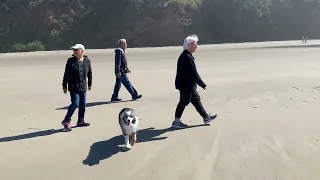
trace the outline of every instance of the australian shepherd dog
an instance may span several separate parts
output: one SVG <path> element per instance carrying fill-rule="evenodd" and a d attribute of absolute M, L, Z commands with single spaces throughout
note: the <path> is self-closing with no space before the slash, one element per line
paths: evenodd
<path fill-rule="evenodd" d="M 119 113 L 119 123 L 122 133 L 122 134 L 124 137 L 125 143 L 124 147 L 128 149 L 132 149 L 130 148 L 136 143 L 137 137 L 136 135 L 139 124 L 139 118 L 136 114 L 134 110 L 131 108 L 123 108 Z"/>

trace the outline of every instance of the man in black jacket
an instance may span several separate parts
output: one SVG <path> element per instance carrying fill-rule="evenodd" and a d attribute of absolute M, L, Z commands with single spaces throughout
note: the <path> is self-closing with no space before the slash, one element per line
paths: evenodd
<path fill-rule="evenodd" d="M 70 92 L 71 102 L 66 115 L 64 119 L 61 123 L 67 131 L 71 131 L 70 122 L 71 122 L 71 118 L 76 108 L 79 106 L 78 115 L 77 127 L 89 126 L 90 123 L 85 122 L 84 118 L 86 105 L 86 98 L 87 84 L 90 92 L 92 85 L 92 77 L 91 60 L 85 55 L 82 53 L 86 50 L 82 44 L 77 44 L 71 48 L 73 51 L 73 56 L 68 59 L 66 64 L 64 73 L 62 87 L 63 85 L 63 92 L 66 94 L 68 90 Z M 88 77 L 88 82 L 87 80 Z"/>
<path fill-rule="evenodd" d="M 187 37 L 184 41 L 183 47 L 183 51 L 179 57 L 177 64 L 177 69 L 175 82 L 175 86 L 180 92 L 180 100 L 176 108 L 175 115 L 175 119 L 172 124 L 172 128 L 184 128 L 189 126 L 183 123 L 182 123 L 180 119 L 186 106 L 191 102 L 198 112 L 203 118 L 205 124 L 209 123 L 216 118 L 216 114 L 211 115 L 206 112 L 201 102 L 199 94 L 196 89 L 197 89 L 197 85 L 201 86 L 205 90 L 207 85 L 206 85 L 198 74 L 193 55 L 191 54 L 196 51 L 198 39 L 197 35 L 192 35 Z"/>
<path fill-rule="evenodd" d="M 127 47 L 127 43 L 125 39 L 120 39 L 118 42 L 119 47 L 116 49 L 115 50 L 115 70 L 116 80 L 113 93 L 111 99 L 111 101 L 121 101 L 120 97 L 119 99 L 118 97 L 119 91 L 121 87 L 121 84 L 123 84 L 131 95 L 133 100 L 139 99 L 143 96 L 140 94 L 138 94 L 138 93 L 131 83 L 127 75 L 127 73 L 131 73 L 127 65 L 125 50 Z"/>

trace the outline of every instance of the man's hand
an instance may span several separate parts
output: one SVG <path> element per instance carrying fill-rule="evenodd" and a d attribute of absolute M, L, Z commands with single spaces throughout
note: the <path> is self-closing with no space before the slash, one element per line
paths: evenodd
<path fill-rule="evenodd" d="M 117 72 L 119 73 L 116 73 L 116 75 L 119 79 L 121 76 L 121 72 Z"/>
<path fill-rule="evenodd" d="M 128 71 L 126 72 L 131 73 L 131 70 L 129 69 L 126 70 Z"/>
<path fill-rule="evenodd" d="M 67 88 L 63 88 L 63 91 L 66 95 L 67 93 Z"/>
<path fill-rule="evenodd" d="M 203 89 L 206 90 L 206 86 L 208 85 L 206 85 L 202 86 Z"/>
<path fill-rule="evenodd" d="M 89 85 L 88 90 L 91 91 L 92 87 L 90 86 Z"/>

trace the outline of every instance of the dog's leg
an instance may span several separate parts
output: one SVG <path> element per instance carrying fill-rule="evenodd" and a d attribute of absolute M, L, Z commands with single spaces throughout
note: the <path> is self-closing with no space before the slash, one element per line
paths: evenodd
<path fill-rule="evenodd" d="M 125 141 L 125 147 L 129 149 L 131 148 L 131 146 L 129 140 L 129 135 L 125 135 L 124 137 Z"/>
<path fill-rule="evenodd" d="M 136 133 L 133 133 L 131 136 L 131 146 L 133 146 L 136 142 Z"/>

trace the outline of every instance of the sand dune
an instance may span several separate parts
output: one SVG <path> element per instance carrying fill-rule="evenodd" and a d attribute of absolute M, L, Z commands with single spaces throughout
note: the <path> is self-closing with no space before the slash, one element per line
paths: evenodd
<path fill-rule="evenodd" d="M 181 50 L 180 47 L 128 49 L 127 55 L 132 72 L 129 77 L 136 88 L 144 97 L 138 101 L 130 101 L 112 104 L 108 102 L 112 92 L 115 79 L 113 73 L 113 50 L 89 50 L 88 55 L 92 58 L 93 74 L 93 89 L 88 93 L 86 118 L 92 125 L 87 128 L 76 128 L 71 132 L 62 132 L 60 123 L 64 116 L 69 103 L 69 95 L 63 94 L 61 87 L 62 77 L 66 60 L 71 51 L 6 54 L 0 54 L 1 111 L 0 142 L 0 179 L 9 180 L 98 180 L 102 179 L 123 180 L 131 179 L 148 180 L 173 180 L 177 179 L 204 180 L 318 180 L 320 176 L 320 110 L 320 52 L 318 48 L 284 48 L 293 43 L 281 44 L 282 48 L 261 48 L 270 46 L 277 47 L 281 46 L 265 42 L 263 46 L 257 44 L 215 45 L 201 45 L 195 55 L 200 74 L 208 85 L 207 90 L 198 89 L 205 107 L 209 112 L 218 113 L 218 118 L 209 126 L 203 126 L 201 118 L 191 105 L 187 107 L 182 118 L 192 128 L 181 130 L 173 130 L 169 128 L 173 119 L 174 111 L 178 98 L 178 93 L 174 88 L 175 64 Z M 122 107 L 132 107 L 143 118 L 138 135 L 138 142 L 132 150 L 123 153 L 118 147 L 123 141 L 117 122 L 118 113 Z M 129 94 L 123 86 L 119 95 L 126 100 L 131 99 Z M 71 123 L 76 124 L 77 110 Z"/>

